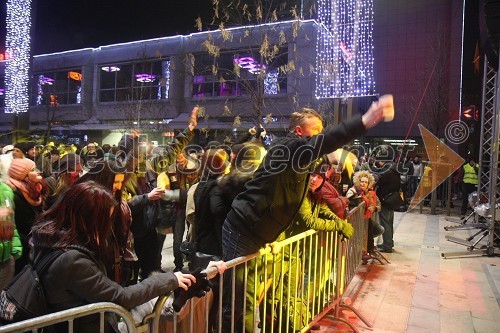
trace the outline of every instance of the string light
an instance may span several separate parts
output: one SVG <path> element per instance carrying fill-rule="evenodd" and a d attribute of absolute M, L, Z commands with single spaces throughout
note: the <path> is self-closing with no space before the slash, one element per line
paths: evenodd
<path fill-rule="evenodd" d="M 316 49 L 316 65 L 317 69 L 315 94 L 316 98 L 343 98 L 373 95 L 375 91 L 375 84 L 373 74 L 373 66 L 374 62 L 373 53 L 373 0 L 318 0 L 318 29 Z"/>
<path fill-rule="evenodd" d="M 6 53 L 11 55 L 10 59 L 6 62 L 5 71 L 5 84 L 6 88 L 5 101 L 5 113 L 14 113 L 27 112 L 29 107 L 28 94 L 29 71 L 30 59 L 30 39 L 31 17 L 31 0 L 7 0 L 7 12 L 6 21 L 7 25 L 6 46 Z"/>
<path fill-rule="evenodd" d="M 164 88 L 164 98 L 167 99 L 169 98 L 170 77 L 170 62 L 171 61 L 167 60 L 162 62 L 163 80 L 160 80 L 158 84 L 158 88 L 157 99 L 161 99 L 162 97 L 162 88 Z"/>
<path fill-rule="evenodd" d="M 274 95 L 278 94 L 278 71 L 276 70 L 271 70 L 265 75 L 264 84 L 264 94 L 269 95 Z"/>

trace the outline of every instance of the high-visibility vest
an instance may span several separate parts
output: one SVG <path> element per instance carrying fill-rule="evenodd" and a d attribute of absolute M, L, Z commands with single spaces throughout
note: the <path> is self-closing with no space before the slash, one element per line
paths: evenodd
<path fill-rule="evenodd" d="M 422 179 L 423 185 L 425 187 L 431 187 L 432 183 L 432 181 L 430 173 L 432 170 L 432 169 L 429 165 L 424 168 Z"/>
<path fill-rule="evenodd" d="M 464 171 L 463 182 L 466 183 L 476 185 L 478 184 L 478 176 L 474 167 L 478 167 L 477 163 L 476 166 L 472 166 L 468 163 L 463 166 Z"/>

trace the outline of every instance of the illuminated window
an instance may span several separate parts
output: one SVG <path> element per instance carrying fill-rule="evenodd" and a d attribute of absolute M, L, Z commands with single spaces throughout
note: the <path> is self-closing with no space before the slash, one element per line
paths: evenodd
<path fill-rule="evenodd" d="M 287 85 L 286 75 L 282 68 L 287 64 L 288 58 L 286 47 L 281 50 L 279 54 L 270 61 L 267 62 L 260 57 L 258 50 L 244 51 L 242 50 L 221 52 L 220 56 L 216 57 L 206 54 L 201 54 L 195 55 L 193 85 L 193 97 L 196 98 L 236 96 L 249 95 L 259 89 L 267 95 L 286 94 Z M 262 80 L 258 80 L 260 74 L 262 74 Z"/>
<path fill-rule="evenodd" d="M 168 99 L 169 95 L 170 77 L 170 60 L 162 60 L 160 61 L 150 61 L 134 63 L 111 64 L 101 65 L 99 73 L 100 77 L 100 85 L 99 102 L 129 101 L 164 99 Z"/>
<path fill-rule="evenodd" d="M 52 101 L 56 98 L 59 104 L 81 104 L 81 92 L 82 70 L 79 68 L 64 70 L 39 73 L 35 73 L 33 82 L 31 98 L 31 105 L 56 105 L 53 103 L 51 104 L 51 95 L 52 97 Z"/>

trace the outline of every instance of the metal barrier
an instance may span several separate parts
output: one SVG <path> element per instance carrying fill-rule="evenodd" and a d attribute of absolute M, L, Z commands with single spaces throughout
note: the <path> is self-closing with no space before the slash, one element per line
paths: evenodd
<path fill-rule="evenodd" d="M 198 333 L 215 331 L 220 332 L 305 332 L 321 319 L 326 318 L 344 323 L 357 333 L 357 329 L 339 315 L 339 308 L 350 308 L 368 327 L 372 327 L 355 309 L 343 303 L 343 294 L 361 263 L 366 230 L 364 217 L 364 204 L 352 210 L 347 219 L 355 228 L 354 234 L 349 241 L 343 241 L 341 236 L 336 232 L 307 231 L 293 236 L 282 235 L 279 241 L 270 244 L 255 254 L 227 261 L 228 269 L 223 275 L 211 280 L 215 282 L 212 294 L 201 299 L 191 299 L 181 313 L 166 317 L 161 315 L 168 297 L 160 297 L 141 323 L 135 324 L 131 313 L 123 308 L 111 303 L 98 303 L 59 312 L 11 325 L 0 327 L 0 333 L 32 330 L 62 322 L 71 323 L 69 332 L 73 332 L 73 319 L 100 313 L 101 331 L 104 332 L 104 313 L 110 312 L 122 317 L 129 332 L 191 332 Z M 217 275 L 216 269 L 206 271 L 210 277 Z"/>
<path fill-rule="evenodd" d="M 186 332 L 210 332 L 212 328 L 218 332 L 306 332 L 323 317 L 346 324 L 357 333 L 356 328 L 340 316 L 339 309 L 349 307 L 368 327 L 372 327 L 356 310 L 343 302 L 343 294 L 360 265 L 366 236 L 366 224 L 363 204 L 351 211 L 347 219 L 355 228 L 354 234 L 349 241 L 343 241 L 337 232 L 324 232 L 311 230 L 289 237 L 281 236 L 280 240 L 268 245 L 257 253 L 226 262 L 228 269 L 223 276 L 218 278 L 219 287 L 215 289 L 219 299 L 212 304 L 204 303 L 208 319 L 209 308 L 213 309 L 217 316 L 200 324 L 191 323 Z M 167 332 L 179 332 L 175 318 L 168 323 Z M 214 268 L 210 273 L 216 273 Z"/>
<path fill-rule="evenodd" d="M 105 313 L 112 313 L 121 317 L 123 322 L 127 325 L 128 332 L 133 333 L 137 332 L 135 323 L 129 311 L 122 307 L 113 303 L 105 302 L 101 302 L 73 308 L 27 320 L 0 327 L 0 333 L 15 332 L 24 332 L 31 331 L 35 332 L 39 329 L 61 323 L 68 322 L 68 332 L 73 332 L 74 319 L 85 317 L 91 315 L 99 314 L 100 333 L 105 331 Z"/>

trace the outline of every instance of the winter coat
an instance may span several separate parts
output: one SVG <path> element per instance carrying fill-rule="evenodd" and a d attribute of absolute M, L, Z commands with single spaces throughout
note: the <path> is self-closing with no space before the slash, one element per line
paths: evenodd
<path fill-rule="evenodd" d="M 314 162 L 323 155 L 333 151 L 362 134 L 366 131 L 359 115 L 336 126 L 327 128 L 319 135 L 308 137 L 289 136 L 275 139 L 272 144 L 264 160 L 255 173 L 253 178 L 246 183 L 244 191 L 233 200 L 232 208 L 227 217 L 227 221 L 241 232 L 254 239 L 255 243 L 262 245 L 274 241 L 294 220 L 308 189 L 309 177 L 309 169 Z"/>
<path fill-rule="evenodd" d="M 376 185 L 376 193 L 377 197 L 381 200 L 389 194 L 395 192 L 399 192 L 400 188 L 400 176 L 395 167 L 393 166 L 388 170 L 380 175 Z M 385 206 L 382 204 L 383 208 Z"/>
<path fill-rule="evenodd" d="M 345 218 L 346 207 L 347 208 L 349 204 L 349 200 L 345 197 L 341 196 L 335 188 L 329 181 L 325 181 L 322 187 L 314 194 L 316 199 L 322 198 L 325 202 L 329 209 L 340 218 Z"/>
<path fill-rule="evenodd" d="M 10 260 L 11 256 L 16 259 L 20 257 L 22 253 L 22 247 L 21 243 L 17 229 L 14 229 L 14 234 L 11 240 L 0 240 L 0 263 Z M 0 180 L 0 202 L 4 203 L 7 197 L 13 204 L 13 192 L 11 188 Z"/>
<path fill-rule="evenodd" d="M 199 182 L 194 194 L 195 210 L 195 237 L 194 239 L 197 246 L 197 251 L 208 254 L 222 256 L 222 226 L 225 220 L 216 217 L 212 208 L 212 203 L 215 206 L 222 204 L 219 202 L 215 203 L 219 197 L 215 197 L 213 194 L 215 189 L 216 189 L 219 176 L 215 175 L 203 181 Z"/>
<path fill-rule="evenodd" d="M 164 294 L 177 288 L 178 284 L 177 278 L 172 272 L 156 274 L 144 280 L 140 283 L 129 287 L 122 287 L 107 277 L 103 264 L 97 261 L 93 253 L 83 247 L 78 246 L 69 248 L 52 263 L 45 274 L 40 277 L 47 301 L 49 312 L 55 312 L 87 304 L 99 302 L 110 302 L 120 305 L 129 310 L 148 301 L 153 298 Z M 75 332 L 99 332 L 98 319 L 95 315 L 93 318 L 77 319 L 75 323 Z M 36 252 L 35 256 L 40 255 L 41 252 Z"/>
<path fill-rule="evenodd" d="M 336 215 L 330 210 L 324 201 L 322 202 L 315 200 L 313 194 L 308 194 L 303 201 L 294 222 L 286 232 L 287 236 L 292 236 L 310 229 L 321 231 L 327 231 L 342 230 L 343 226 L 347 222 Z"/>

